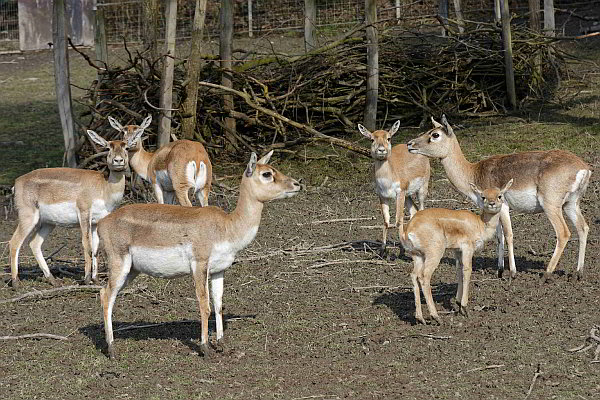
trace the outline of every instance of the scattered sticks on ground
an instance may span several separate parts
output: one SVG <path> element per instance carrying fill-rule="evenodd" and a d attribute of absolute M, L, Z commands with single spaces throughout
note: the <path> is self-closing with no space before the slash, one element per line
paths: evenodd
<path fill-rule="evenodd" d="M 53 334 L 43 333 L 36 333 L 32 334 L 27 334 L 15 336 L 0 336 L 0 340 L 10 340 L 31 339 L 37 339 L 46 338 L 58 340 L 68 340 L 68 337 Z"/>
<path fill-rule="evenodd" d="M 543 374 L 543 373 L 541 370 L 541 364 L 538 364 L 537 369 L 534 375 L 528 391 L 525 397 L 525 400 L 527 400 L 531 394 L 533 390 L 535 384 L 539 376 Z"/>
<path fill-rule="evenodd" d="M 73 291 L 98 290 L 104 286 L 96 285 L 70 285 L 43 290 L 36 290 L 22 294 L 18 296 L 13 298 L 5 299 L 0 300 L 0 304 L 16 302 L 24 299 L 43 296 L 52 295 L 62 292 Z"/>
<path fill-rule="evenodd" d="M 583 344 L 574 348 L 566 350 L 569 352 L 585 352 L 589 350 L 594 347 L 596 347 L 594 353 L 594 358 L 590 363 L 600 363 L 600 338 L 599 333 L 600 329 L 600 325 L 595 325 L 597 326 L 592 327 L 588 336 Z"/>

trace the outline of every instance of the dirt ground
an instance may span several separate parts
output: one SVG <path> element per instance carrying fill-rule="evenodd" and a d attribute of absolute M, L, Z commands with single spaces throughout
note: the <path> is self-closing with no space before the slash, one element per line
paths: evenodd
<path fill-rule="evenodd" d="M 549 134 L 559 147 L 572 148 L 595 169 L 581 208 L 590 226 L 584 280 L 568 279 L 577 264 L 577 234 L 570 239 L 553 281 L 541 285 L 539 279 L 556 244 L 552 227 L 544 215 L 512 214 L 518 275 L 512 283 L 496 277 L 495 245 L 491 242 L 475 257 L 468 318 L 455 314 L 450 304 L 457 286 L 453 260 L 445 257 L 433 277 L 435 303 L 445 324 L 441 326 L 415 324 L 413 296 L 410 280 L 411 262 L 396 246 L 391 248 L 391 258 L 378 258 L 376 241 L 381 239 L 381 216 L 371 177 L 371 161 L 331 148 L 321 150 L 330 156 L 324 160 L 290 160 L 276 153 L 272 163 L 291 176 L 304 179 L 308 189 L 294 198 L 267 204 L 257 237 L 226 274 L 224 302 L 226 350 L 209 358 L 198 356 L 200 330 L 199 313 L 191 279 L 163 280 L 141 276 L 117 299 L 114 314 L 116 361 L 106 358 L 102 317 L 97 289 L 70 290 L 8 302 L 17 295 L 49 289 L 29 249 L 22 250 L 20 274 L 24 286 L 15 292 L 9 287 L 8 244 L 16 225 L 15 213 L 1 214 L 0 233 L 0 336 L 45 333 L 66 336 L 67 340 L 39 339 L 10 340 L 0 337 L 0 397 L 4 399 L 127 398 L 168 399 L 338 399 L 342 398 L 471 399 L 591 399 L 600 397 L 600 364 L 593 363 L 595 346 L 584 352 L 567 351 L 584 343 L 593 327 L 600 324 L 600 186 L 598 133 L 597 110 L 598 89 L 564 111 L 562 116 L 544 113 L 538 121 L 504 122 L 492 127 L 472 126 L 456 130 L 463 148 L 471 160 L 490 154 L 485 145 L 499 139 L 498 130 L 514 133 L 504 146 L 517 149 L 526 135 L 525 147 L 544 142 Z M 56 228 L 44 246 L 50 267 L 63 286 L 82 284 L 83 268 L 79 229 Z M 470 208 L 470 204 L 450 186 L 440 165 L 435 161 L 427 207 Z M 214 186 L 209 202 L 232 210 L 238 192 Z M 214 159 L 216 176 L 242 176 L 243 165 L 221 165 Z M 401 131 L 393 143 L 407 142 L 417 131 Z M 548 133 L 549 127 L 568 123 L 567 133 Z M 568 115 L 579 107 L 592 114 L 578 119 Z M 232 178 L 221 182 L 234 189 L 240 180 Z"/>

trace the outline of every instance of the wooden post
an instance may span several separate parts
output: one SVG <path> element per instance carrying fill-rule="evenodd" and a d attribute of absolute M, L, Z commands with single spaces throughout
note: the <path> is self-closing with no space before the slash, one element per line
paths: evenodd
<path fill-rule="evenodd" d="M 443 22 L 442 23 L 442 33 L 441 31 L 442 36 L 446 36 L 446 27 L 448 23 L 448 0 L 439 0 L 439 8 L 438 13 L 440 16 Z"/>
<path fill-rule="evenodd" d="M 508 98 L 511 109 L 516 109 L 516 93 L 514 77 L 514 72 L 512 54 L 512 44 L 510 24 L 510 19 L 509 0 L 500 0 L 502 4 L 502 34 L 504 51 L 505 67 L 505 76 Z"/>
<path fill-rule="evenodd" d="M 233 88 L 232 66 L 233 28 L 233 0 L 221 0 L 220 17 L 220 62 L 222 70 L 222 75 L 221 82 L 224 87 Z M 236 135 L 236 120 L 230 117 L 226 117 L 224 122 L 225 130 L 225 135 L 231 146 L 237 148 L 238 146 Z M 223 96 L 223 108 L 226 113 L 234 110 L 234 105 L 233 94 L 226 92 Z"/>
<path fill-rule="evenodd" d="M 64 161 L 66 165 L 72 168 L 77 167 L 77 160 L 75 150 L 76 140 L 73 122 L 70 82 L 69 64 L 67 46 L 67 32 L 66 7 L 65 0 L 54 0 L 53 7 L 53 48 L 56 92 L 58 106 L 61 122 L 65 147 L 65 154 Z"/>
<path fill-rule="evenodd" d="M 309 52 L 316 47 L 316 19 L 317 15 L 316 0 L 304 0 L 305 21 L 304 32 L 304 36 L 305 52 Z"/>
<path fill-rule="evenodd" d="M 108 64 L 108 55 L 106 33 L 104 21 L 104 10 L 102 6 L 100 7 L 94 4 L 95 18 L 95 41 L 94 45 L 96 57 L 97 60 L 100 61 L 106 65 Z M 101 74 L 98 72 L 98 79 L 101 79 Z"/>
<path fill-rule="evenodd" d="M 376 0 L 365 0 L 365 21 L 367 25 L 366 30 L 367 52 L 367 69 L 366 92 L 366 100 L 363 123 L 366 128 L 372 131 L 376 129 L 379 69 L 378 62 L 378 33 L 375 25 L 377 21 L 377 17 Z"/>
<path fill-rule="evenodd" d="M 202 40 L 207 4 L 207 0 L 196 0 L 193 28 L 191 42 L 191 48 L 190 55 L 187 61 L 187 78 L 188 84 L 186 88 L 186 98 L 183 107 L 185 113 L 192 116 L 183 119 L 182 127 L 183 131 L 183 137 L 187 139 L 193 139 L 196 127 L 197 98 L 198 92 L 198 79 L 201 67 Z"/>
<path fill-rule="evenodd" d="M 400 8 L 401 4 L 401 0 L 395 0 L 395 11 L 396 19 L 400 19 L 401 17 L 401 12 Z"/>
<path fill-rule="evenodd" d="M 253 37 L 253 2 L 252 0 L 248 0 L 248 33 L 249 37 Z"/>
<path fill-rule="evenodd" d="M 547 36 L 555 36 L 555 19 L 554 0 L 544 0 L 544 31 Z"/>
<path fill-rule="evenodd" d="M 165 12 L 166 25 L 165 52 L 166 56 L 163 65 L 163 74 L 161 79 L 160 100 L 161 115 L 159 119 L 158 136 L 158 140 L 159 148 L 169 143 L 170 138 L 172 99 L 172 95 L 174 72 L 175 41 L 176 35 L 177 0 L 168 0 Z"/>
<path fill-rule="evenodd" d="M 159 25 L 160 9 L 158 0 L 142 0 L 142 15 L 143 21 L 142 28 L 143 32 L 142 37 L 144 48 L 148 50 L 148 59 L 152 62 L 156 61 L 158 57 L 158 37 Z M 144 70 L 145 74 L 149 74 L 149 66 L 144 64 Z"/>
<path fill-rule="evenodd" d="M 531 30 L 535 32 L 540 33 L 540 0 L 529 0 L 529 26 Z"/>
<path fill-rule="evenodd" d="M 461 4 L 461 0 L 453 0 L 456 17 L 457 22 L 459 31 L 459 33 L 464 33 L 464 19 Z"/>
<path fill-rule="evenodd" d="M 501 4 L 501 0 L 494 0 L 494 10 L 495 22 L 498 24 L 500 24 L 502 19 Z"/>

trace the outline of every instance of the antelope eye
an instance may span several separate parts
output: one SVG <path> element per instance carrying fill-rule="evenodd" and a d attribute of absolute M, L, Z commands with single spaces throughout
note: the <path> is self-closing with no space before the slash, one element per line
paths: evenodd
<path fill-rule="evenodd" d="M 434 132 L 433 134 L 432 132 L 432 137 L 436 139 L 439 138 L 440 134 L 438 132 Z"/>
<path fill-rule="evenodd" d="M 266 172 L 265 172 L 261 175 L 265 178 L 267 178 L 267 179 L 272 177 L 272 172 L 268 171 Z"/>
<path fill-rule="evenodd" d="M 391 142 L 391 137 L 388 137 L 387 140 L 389 142 Z"/>
<path fill-rule="evenodd" d="M 482 201 L 486 201 L 486 199 L 483 195 L 481 198 L 482 198 Z"/>
<path fill-rule="evenodd" d="M 502 195 L 499 195 L 498 198 L 498 200 L 501 200 L 502 199 Z"/>

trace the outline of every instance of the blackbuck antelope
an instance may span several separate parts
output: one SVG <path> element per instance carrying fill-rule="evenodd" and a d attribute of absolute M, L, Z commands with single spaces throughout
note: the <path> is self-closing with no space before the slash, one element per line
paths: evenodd
<path fill-rule="evenodd" d="M 417 211 L 411 196 L 415 193 L 419 200 L 419 210 L 423 210 L 428 190 L 430 175 L 430 164 L 428 158 L 420 155 L 409 154 L 406 144 L 399 144 L 393 147 L 391 143 L 392 137 L 398 131 L 401 121 L 397 121 L 389 131 L 383 130 L 369 131 L 359 123 L 358 128 L 361 133 L 372 141 L 371 154 L 374 161 L 375 187 L 376 192 L 379 197 L 381 209 L 384 221 L 383 230 L 383 241 L 382 252 L 385 251 L 387 239 L 387 230 L 392 227 L 397 226 L 399 230 L 399 237 L 402 237 L 403 229 L 404 207 L 408 208 L 411 218 Z M 389 201 L 396 200 L 395 225 L 390 225 Z"/>
<path fill-rule="evenodd" d="M 516 274 L 512 230 L 509 209 L 527 213 L 536 213 L 545 212 L 555 231 L 557 239 L 555 250 L 543 276 L 543 280 L 550 278 L 557 265 L 571 234 L 563 215 L 563 209 L 569 220 L 577 230 L 579 239 L 579 253 L 577 267 L 577 277 L 582 278 L 586 245 L 589 228 L 581 212 L 579 203 L 587 188 L 591 174 L 590 166 L 571 152 L 561 150 L 535 151 L 493 156 L 475 163 L 466 160 L 451 126 L 443 115 L 441 124 L 432 118 L 434 127 L 408 143 L 408 148 L 411 153 L 420 154 L 440 160 L 451 183 L 460 192 L 467 196 L 473 203 L 481 204 L 481 197 L 468 184 L 473 183 L 481 188 L 498 187 L 514 176 L 514 183 L 510 190 L 506 192 L 505 201 L 500 215 L 501 223 L 497 230 L 498 240 L 498 274 L 501 278 L 504 267 L 504 236 L 508 244 L 509 264 L 512 279 Z"/>
<path fill-rule="evenodd" d="M 197 208 L 155 204 L 136 204 L 123 206 L 99 222 L 98 230 L 100 239 L 107 258 L 109 273 L 107 285 L 100 291 L 108 355 L 114 357 L 112 321 L 112 309 L 119 291 L 141 273 L 163 278 L 174 278 L 191 274 L 194 280 L 201 318 L 201 344 L 204 354 L 208 354 L 209 283 L 215 313 L 217 343 L 223 338 L 222 303 L 224 271 L 233 264 L 236 253 L 246 247 L 255 237 L 260 223 L 264 202 L 291 197 L 300 191 L 301 185 L 295 180 L 281 173 L 268 164 L 272 151 L 257 162 L 257 156 L 253 153 L 242 177 L 236 209 L 228 214 L 220 208 L 214 207 Z"/>
<path fill-rule="evenodd" d="M 154 153 L 148 152 L 143 148 L 141 137 L 139 137 L 135 144 L 130 150 L 130 164 L 136 174 L 152 184 L 157 201 L 161 203 L 175 204 L 176 199 L 182 206 L 193 206 L 188 196 L 189 189 L 193 190 L 194 194 L 202 206 L 208 205 L 208 198 L 211 187 L 212 177 L 212 166 L 207 152 L 201 143 L 188 140 L 178 140 L 170 143 L 160 148 Z M 129 125 L 123 126 L 112 117 L 108 117 L 110 125 L 124 134 L 124 141 L 133 135 L 136 135 L 138 131 L 143 131 L 151 124 L 152 118 L 149 114 L 140 125 Z M 197 196 L 198 191 L 202 191 L 202 197 Z"/>
<path fill-rule="evenodd" d="M 472 267 L 472 260 L 474 252 L 480 249 L 486 241 L 493 237 L 499 224 L 501 210 L 504 203 L 503 195 L 513 183 L 512 179 L 501 189 L 494 188 L 482 191 L 473 184 L 469 185 L 481 200 L 482 212 L 480 216 L 466 210 L 453 210 L 437 208 L 432 208 L 417 212 L 408 224 L 401 242 L 407 253 L 413 257 L 414 268 L 411 277 L 413 284 L 416 311 L 415 316 L 417 321 L 425 324 L 421 308 L 420 287 L 423 292 L 430 315 L 436 321 L 441 325 L 441 320 L 436 310 L 431 291 L 431 278 L 441 259 L 446 249 L 455 249 L 455 253 L 458 283 L 456 301 L 460 313 L 467 316 L 468 293 Z"/>
<path fill-rule="evenodd" d="M 97 266 L 96 253 L 98 245 L 97 222 L 117 207 L 122 199 L 125 186 L 125 172 L 128 162 L 128 149 L 138 138 L 141 133 L 130 136 L 127 143 L 119 140 L 108 142 L 93 131 L 87 130 L 89 137 L 97 144 L 108 150 L 107 163 L 110 173 L 107 180 L 99 171 L 68 168 L 48 168 L 35 170 L 16 179 L 14 187 L 14 200 L 18 215 L 18 225 L 9 243 L 10 251 L 12 287 L 17 288 L 19 284 L 18 271 L 18 258 L 21 247 L 28 239 L 32 251 L 47 280 L 55 286 L 56 282 L 48 267 L 41 250 L 43 242 L 57 225 L 68 226 L 80 225 L 85 262 L 85 284 L 97 279 Z"/>

